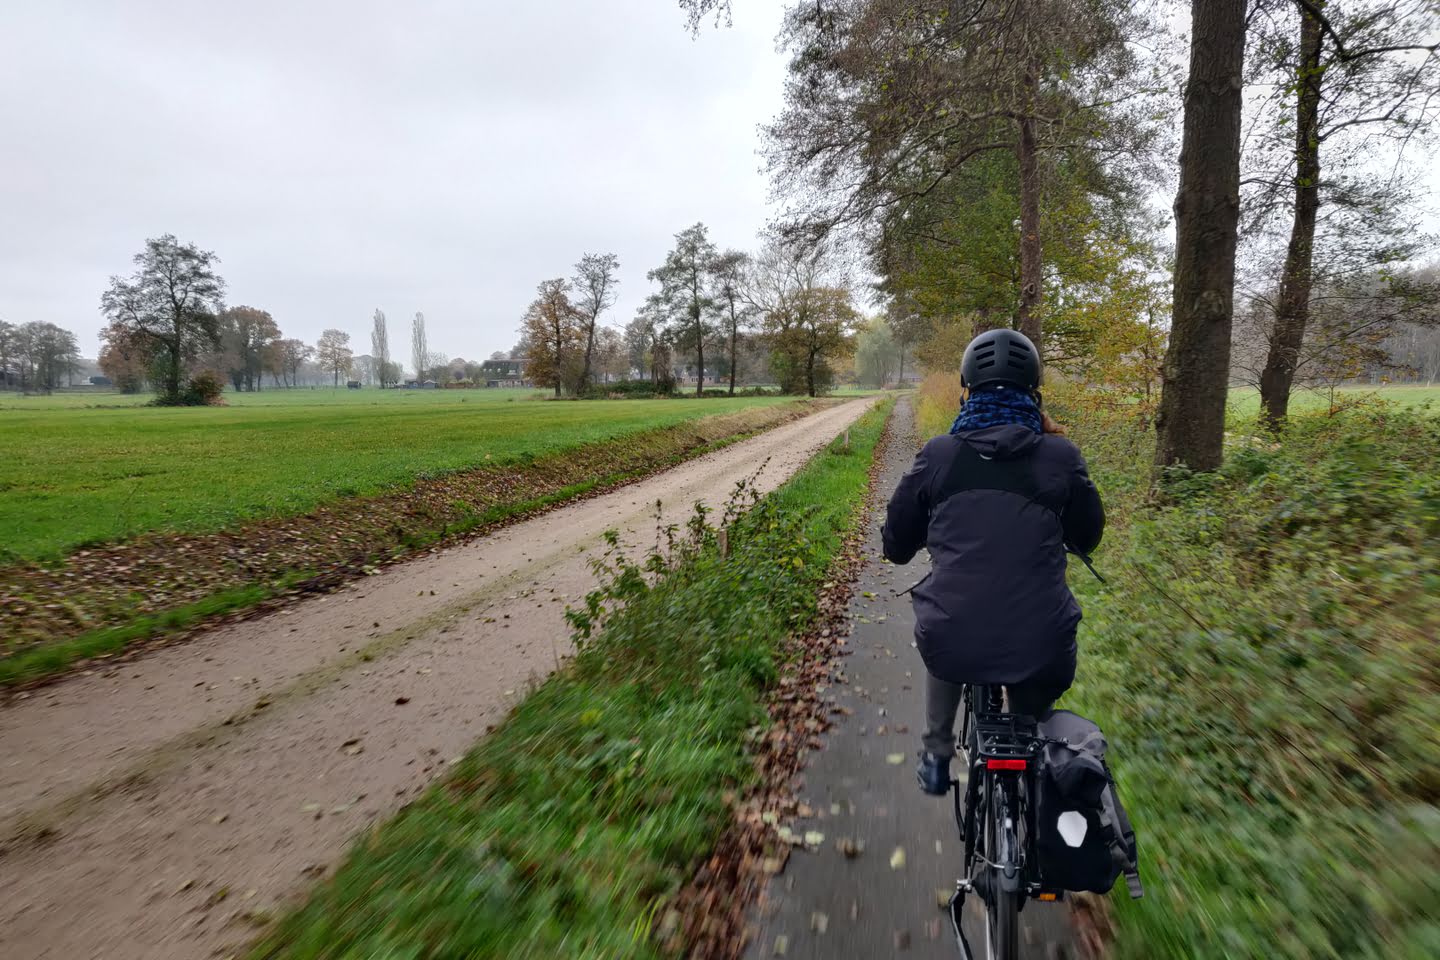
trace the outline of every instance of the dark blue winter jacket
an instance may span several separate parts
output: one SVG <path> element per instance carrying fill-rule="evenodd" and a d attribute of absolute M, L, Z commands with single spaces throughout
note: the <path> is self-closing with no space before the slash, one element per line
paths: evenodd
<path fill-rule="evenodd" d="M 1062 437 L 1012 423 L 930 439 L 901 480 L 889 502 L 883 534 L 884 556 L 895 564 L 907 564 L 923 545 L 929 549 L 933 570 L 914 590 L 917 645 L 929 672 L 950 682 L 1019 683 L 1044 669 L 1060 657 L 1075 657 L 1075 631 L 1082 614 L 1066 583 L 1066 544 L 1087 555 L 1099 544 L 1104 524 L 1103 506 L 1078 447 Z"/>

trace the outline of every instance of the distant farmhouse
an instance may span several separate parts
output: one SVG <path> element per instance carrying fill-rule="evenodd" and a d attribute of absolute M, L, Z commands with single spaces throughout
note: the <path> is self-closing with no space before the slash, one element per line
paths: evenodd
<path fill-rule="evenodd" d="M 530 360 L 521 359 L 488 360 L 481 363 L 481 375 L 487 387 L 529 387 L 534 385 L 527 376 L 527 371 Z"/>

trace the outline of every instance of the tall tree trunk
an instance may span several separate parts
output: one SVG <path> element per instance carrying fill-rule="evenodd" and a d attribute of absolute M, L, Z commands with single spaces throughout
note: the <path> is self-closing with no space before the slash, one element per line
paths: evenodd
<path fill-rule="evenodd" d="M 589 324 L 588 336 L 580 387 L 582 393 L 589 387 L 592 373 L 592 359 L 595 336 L 596 316 L 591 316 Z"/>
<path fill-rule="evenodd" d="M 693 317 L 695 324 L 695 328 L 697 348 L 697 378 L 696 397 L 703 397 L 704 364 L 703 339 L 703 332 L 700 317 L 700 307 L 697 299 L 693 309 Z"/>
<path fill-rule="evenodd" d="M 554 328 L 555 344 L 554 379 L 554 394 L 557 399 L 561 397 L 561 388 L 563 376 L 563 349 L 564 335 L 558 318 Z"/>
<path fill-rule="evenodd" d="M 735 392 L 738 340 L 738 323 L 733 302 L 730 304 L 731 320 L 730 368 L 729 375 L 729 395 L 733 397 Z"/>
<path fill-rule="evenodd" d="M 1238 224 L 1242 73 L 1245 32 L 1246 0 L 1193 0 L 1189 78 L 1186 86 L 1179 189 L 1175 203 L 1177 237 L 1171 335 L 1163 370 L 1163 389 L 1157 419 L 1156 471 L 1177 463 L 1202 471 L 1215 469 L 1222 463 L 1224 422 L 1230 361 L 1236 245 Z"/>
<path fill-rule="evenodd" d="M 166 374 L 167 399 L 173 402 L 178 400 L 180 393 L 180 382 L 183 350 L 182 339 L 178 322 L 176 326 L 176 332 L 172 340 L 167 344 L 170 360 Z"/>
<path fill-rule="evenodd" d="M 1038 310 L 1041 299 L 1042 278 L 1040 224 L 1040 189 L 1034 121 L 1029 112 L 1033 107 L 1033 92 L 1037 82 L 1034 66 L 1026 70 L 1024 81 L 1027 98 L 1026 115 L 1020 119 L 1017 155 L 1020 174 L 1020 298 L 1017 320 L 1018 330 L 1031 339 L 1039 350 L 1041 344 L 1041 323 Z"/>
<path fill-rule="evenodd" d="M 1295 202 L 1292 229 L 1282 274 L 1274 327 L 1266 363 L 1260 379 L 1261 413 L 1268 426 L 1275 429 L 1284 422 L 1306 328 L 1313 277 L 1313 248 L 1319 204 L 1318 183 L 1320 172 L 1319 143 L 1319 112 L 1323 71 L 1320 63 L 1322 42 L 1320 20 L 1302 10 L 1297 100 Z"/>

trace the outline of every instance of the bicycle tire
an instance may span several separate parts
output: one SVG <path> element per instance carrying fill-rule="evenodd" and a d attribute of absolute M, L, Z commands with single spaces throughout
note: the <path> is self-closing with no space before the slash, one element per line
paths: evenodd
<path fill-rule="evenodd" d="M 1020 904 L 1018 893 L 1002 891 L 998 870 L 990 866 L 993 872 L 989 896 L 986 900 L 986 944 L 988 960 L 1019 960 L 1019 928 L 1018 919 Z M 1006 863 L 1016 859 L 1018 849 L 1013 820 L 1008 830 L 1004 825 L 1008 812 L 1000 783 L 997 779 L 992 781 L 991 794 L 987 807 L 986 825 L 988 836 L 986 842 L 987 854 L 993 863 Z"/>

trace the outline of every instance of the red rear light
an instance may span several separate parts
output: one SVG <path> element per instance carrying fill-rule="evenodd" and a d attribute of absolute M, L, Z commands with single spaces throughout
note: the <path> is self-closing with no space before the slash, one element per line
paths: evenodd
<path fill-rule="evenodd" d="M 1024 771 L 1027 767 L 1027 760 L 1023 759 L 986 759 L 986 768 L 990 770 Z"/>

